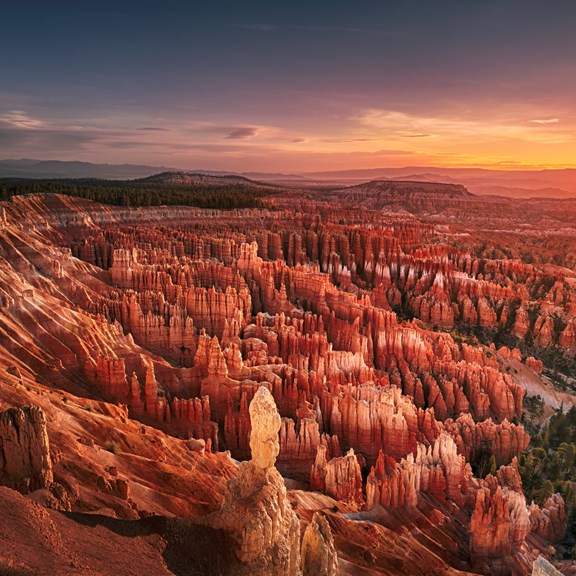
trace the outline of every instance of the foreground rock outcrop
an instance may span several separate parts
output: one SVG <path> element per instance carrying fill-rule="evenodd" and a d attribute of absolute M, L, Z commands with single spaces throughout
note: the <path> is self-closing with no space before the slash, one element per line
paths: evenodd
<path fill-rule="evenodd" d="M 252 460 L 240 463 L 237 476 L 230 481 L 225 496 L 225 501 L 221 510 L 205 518 L 206 525 L 229 533 L 237 545 L 235 552 L 241 563 L 238 574 L 257 576 L 297 576 L 301 574 L 300 561 L 300 522 L 287 497 L 283 479 L 274 466 L 279 450 L 278 434 L 281 422 L 274 400 L 267 388 L 261 386 L 255 394 L 249 409 L 252 428 L 250 440 Z"/>
<path fill-rule="evenodd" d="M 330 527 L 325 517 L 320 514 L 316 513 L 307 527 L 304 533 L 301 552 L 302 558 L 302 576 L 336 576 L 338 568 L 338 560 Z"/>
<path fill-rule="evenodd" d="M 46 419 L 43 410 L 37 406 L 11 408 L 0 413 L 0 485 L 11 487 L 25 494 L 32 491 L 51 487 L 53 480 L 53 474 L 49 443 L 46 427 Z"/>

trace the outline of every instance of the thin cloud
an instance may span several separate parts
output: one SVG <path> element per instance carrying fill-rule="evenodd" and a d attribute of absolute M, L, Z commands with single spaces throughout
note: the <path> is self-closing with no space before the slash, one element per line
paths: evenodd
<path fill-rule="evenodd" d="M 105 142 L 100 142 L 108 148 L 120 149 L 143 148 L 150 148 L 159 146 L 154 142 L 130 141 L 107 141 Z"/>
<path fill-rule="evenodd" d="M 30 117 L 26 112 L 18 110 L 12 110 L 0 115 L 0 122 L 13 128 L 26 129 L 37 129 L 45 126 L 45 122 L 35 118 Z"/>
<path fill-rule="evenodd" d="M 531 123 L 543 125 L 559 123 L 559 118 L 550 118 L 548 119 L 538 119 L 530 120 Z"/>
<path fill-rule="evenodd" d="M 554 118 L 531 121 L 544 126 L 550 125 L 548 130 L 535 132 L 526 125 L 526 121 L 513 116 L 492 119 L 485 114 L 473 116 L 466 114 L 459 116 L 424 116 L 392 110 L 371 108 L 364 110 L 354 118 L 367 131 L 378 134 L 382 138 L 394 139 L 415 136 L 423 139 L 423 135 L 457 141 L 473 137 L 493 140 L 507 138 L 528 141 L 555 143 L 562 143 L 572 138 L 572 134 L 565 134 L 555 126 L 559 120 Z"/>
<path fill-rule="evenodd" d="M 192 122 L 185 126 L 179 131 L 195 136 L 207 136 L 222 137 L 234 139 L 248 138 L 255 135 L 261 131 L 263 127 L 246 126 L 235 124 L 215 124 L 207 122 Z"/>
<path fill-rule="evenodd" d="M 257 134 L 257 130 L 254 128 L 245 127 L 236 129 L 229 133 L 226 137 L 228 139 L 232 139 L 239 140 L 251 138 Z"/>
<path fill-rule="evenodd" d="M 17 128 L 13 126 L 0 126 L 0 151 L 4 148 L 9 149 L 14 149 L 21 148 L 25 150 L 72 150 L 85 145 L 94 143 L 100 139 L 101 135 L 97 132 L 90 130 L 63 130 L 53 129 L 47 130 L 27 129 Z"/>
<path fill-rule="evenodd" d="M 349 143 L 362 142 L 379 141 L 379 138 L 347 138 L 349 139 L 341 138 L 325 138 L 320 140 L 320 142 L 327 143 Z"/>
<path fill-rule="evenodd" d="M 146 127 L 142 127 L 136 128 L 136 130 L 141 131 L 154 131 L 169 132 L 170 130 L 166 128 L 160 127 L 154 127 L 144 126 Z"/>

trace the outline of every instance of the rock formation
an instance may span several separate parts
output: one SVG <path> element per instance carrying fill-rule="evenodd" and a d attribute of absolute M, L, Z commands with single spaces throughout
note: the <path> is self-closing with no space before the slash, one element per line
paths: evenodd
<path fill-rule="evenodd" d="M 319 513 L 315 513 L 305 531 L 303 536 L 301 552 L 302 560 L 302 576 L 336 576 L 338 568 L 338 560 L 331 529 L 329 524 L 325 517 Z"/>
<path fill-rule="evenodd" d="M 443 570 L 491 570 L 508 553 L 523 574 L 536 553 L 563 538 L 566 508 L 556 495 L 542 507 L 526 506 L 513 459 L 526 449 L 530 438 L 522 425 L 525 387 L 545 387 L 550 366 L 573 366 L 576 353 L 576 294 L 572 274 L 576 262 L 571 211 L 543 202 L 487 201 L 453 185 L 377 182 L 347 189 L 276 192 L 269 197 L 270 207 L 227 211 L 176 206 L 141 208 L 114 207 L 52 194 L 37 194 L 3 203 L 0 243 L 0 408 L 39 402 L 51 421 L 52 472 L 75 512 L 102 512 L 130 520 L 147 515 L 209 517 L 226 529 L 246 571 L 287 573 L 297 565 L 296 521 L 276 468 L 298 489 L 289 494 L 305 523 L 318 509 L 332 510 L 312 524 L 303 570 L 333 570 L 332 552 L 314 553 L 317 542 L 330 542 L 322 518 L 329 522 L 345 569 L 392 570 L 399 549 L 413 568 L 422 557 L 445 563 Z M 254 428 L 250 408 L 262 394 L 273 397 L 276 408 L 272 421 Z M 8 481 L 26 491 L 50 484 L 50 475 L 34 469 Z M 25 470 L 26 454 L 37 453 L 19 439 L 16 469 Z M 483 481 L 471 475 L 490 461 L 498 470 Z M 347 511 L 357 510 L 354 521 L 335 511 L 340 500 Z M 468 565 L 469 556 L 489 558 L 486 565 Z M 542 223 L 551 221 L 561 227 L 551 235 Z M 43 503 L 51 498 L 36 489 L 34 499 Z M 224 488 L 234 474 L 223 506 Z M 12 423 L 8 437 L 18 437 Z"/>
<path fill-rule="evenodd" d="M 27 493 L 38 489 L 49 488 L 53 481 L 53 474 L 48 437 L 46 427 L 46 419 L 43 410 L 37 406 L 30 406 L 19 408 L 11 408 L 0 413 L 0 485 L 11 487 L 23 493 Z"/>
<path fill-rule="evenodd" d="M 360 465 L 352 447 L 344 457 L 334 457 L 328 460 L 326 458 L 326 446 L 320 445 L 318 450 L 311 476 L 310 482 L 313 489 L 321 490 L 338 500 L 346 502 L 354 506 L 362 507 L 364 501 L 362 490 L 362 478 Z"/>
<path fill-rule="evenodd" d="M 502 488 L 497 484 L 491 487 L 487 486 L 478 490 L 470 527 L 470 544 L 472 555 L 479 557 L 493 557 L 502 558 L 508 556 L 521 546 L 530 530 L 530 515 L 523 495 L 507 488 Z"/>
<path fill-rule="evenodd" d="M 533 503 L 529 508 L 530 516 L 530 521 L 532 525 L 532 531 L 544 537 L 549 541 L 554 542 L 560 541 L 564 538 L 568 524 L 568 518 L 566 513 L 564 500 L 561 495 L 556 493 L 546 500 L 541 508 Z"/>
<path fill-rule="evenodd" d="M 399 462 L 381 451 L 375 466 L 371 470 L 366 482 L 367 504 L 368 509 L 380 504 L 386 507 L 396 508 L 398 507 L 413 508 L 417 506 L 420 493 L 427 493 L 443 502 L 447 500 L 462 505 L 472 473 L 463 456 L 458 454 L 456 445 L 449 435 L 443 432 L 431 447 L 418 444 L 416 457 L 411 453 Z"/>
<path fill-rule="evenodd" d="M 538 556 L 538 558 L 534 561 L 531 576 L 560 576 L 563 574 L 558 570 L 549 562 L 542 556 Z"/>
<path fill-rule="evenodd" d="M 225 496 L 225 501 L 221 510 L 205 518 L 206 525 L 229 532 L 237 545 L 235 552 L 242 565 L 238 574 L 270 576 L 279 575 L 289 576 L 301 574 L 300 563 L 300 523 L 288 500 L 283 480 L 274 465 L 279 452 L 278 432 L 282 423 L 273 398 L 266 387 L 260 387 L 250 404 L 251 433 L 250 438 L 251 460 L 240 463 L 237 476 L 230 481 Z"/>

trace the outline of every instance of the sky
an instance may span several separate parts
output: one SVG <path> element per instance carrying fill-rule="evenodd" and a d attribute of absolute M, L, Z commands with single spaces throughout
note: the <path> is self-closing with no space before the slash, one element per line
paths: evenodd
<path fill-rule="evenodd" d="M 113 163 L 141 163 L 191 169 L 275 172 L 291 172 L 405 166 L 463 166 L 507 169 L 576 167 L 576 0 L 296 0 L 281 2 L 199 0 L 177 1 L 122 0 L 33 2 L 2 0 L 0 42 L 0 158 L 38 158 Z"/>

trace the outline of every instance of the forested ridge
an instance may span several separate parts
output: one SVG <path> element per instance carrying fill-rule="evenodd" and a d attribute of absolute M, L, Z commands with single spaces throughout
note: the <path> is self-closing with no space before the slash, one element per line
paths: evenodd
<path fill-rule="evenodd" d="M 63 180 L 45 179 L 0 179 L 0 200 L 8 200 L 13 196 L 37 193 L 55 193 L 95 201 L 106 204 L 137 207 L 144 206 L 177 205 L 224 209 L 247 208 L 260 208 L 265 207 L 263 199 L 274 192 L 274 188 L 253 184 L 248 180 L 244 182 L 227 182 L 223 177 L 222 182 L 188 182 L 184 183 L 164 182 L 153 179 L 148 179 L 125 181 L 120 180 L 80 179 Z"/>

